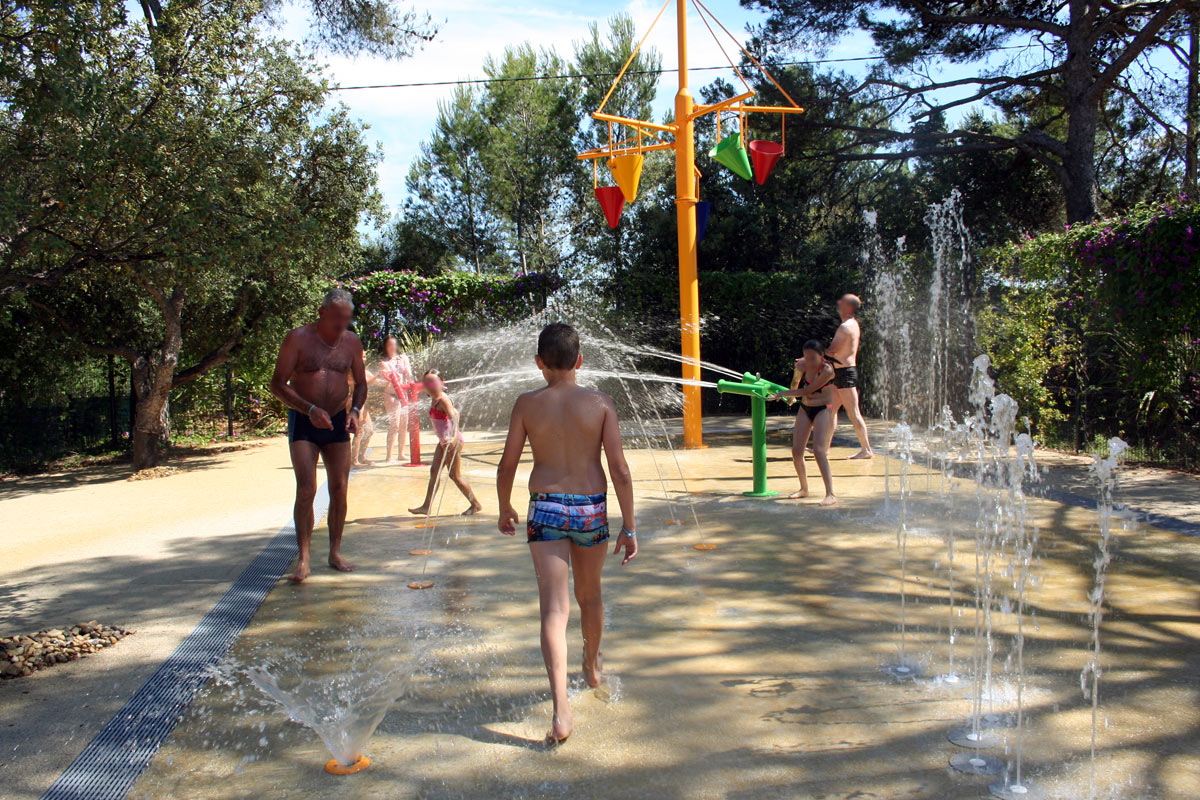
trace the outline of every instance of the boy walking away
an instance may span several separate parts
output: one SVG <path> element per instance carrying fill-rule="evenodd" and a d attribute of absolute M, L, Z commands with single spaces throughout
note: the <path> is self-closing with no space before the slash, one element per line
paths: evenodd
<path fill-rule="evenodd" d="M 569 325 L 557 323 L 546 326 L 539 335 L 536 362 L 548 386 L 520 396 L 515 403 L 497 477 L 501 533 L 514 536 L 520 517 L 510 501 L 514 481 L 527 437 L 531 447 L 534 465 L 529 479 L 530 503 L 526 529 L 538 584 L 541 621 L 541 647 L 551 687 L 554 720 L 547 738 L 552 745 L 565 741 L 574 728 L 567 696 L 567 626 L 570 612 L 569 571 L 574 575 L 574 593 L 580 608 L 584 645 L 582 674 L 592 688 L 601 683 L 603 663 L 600 646 L 604 620 L 601 580 L 609 534 L 606 504 L 607 479 L 599 457 L 602 446 L 622 515 L 622 525 L 613 553 L 624 551 L 623 566 L 637 555 L 632 477 L 623 452 L 615 405 L 608 395 L 578 387 L 575 373 L 582 363 L 578 333 Z"/>

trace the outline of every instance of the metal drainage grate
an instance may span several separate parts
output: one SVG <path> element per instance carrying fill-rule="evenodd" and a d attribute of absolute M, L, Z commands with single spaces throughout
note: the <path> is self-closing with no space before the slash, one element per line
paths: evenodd
<path fill-rule="evenodd" d="M 273 537 L 187 637 L 95 737 L 42 796 L 40 800 L 122 800 L 179 721 L 188 705 L 196 698 L 209 679 L 209 669 L 224 657 L 296 554 L 294 523 L 288 523 Z M 320 520 L 328 509 L 328 493 L 322 489 L 314 502 L 315 520 Z"/>

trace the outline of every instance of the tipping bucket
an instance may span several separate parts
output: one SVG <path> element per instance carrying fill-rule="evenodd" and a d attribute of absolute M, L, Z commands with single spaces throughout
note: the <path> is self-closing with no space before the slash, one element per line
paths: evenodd
<path fill-rule="evenodd" d="M 642 155 L 638 153 L 613 156 L 608 161 L 608 165 L 623 195 L 626 202 L 633 203 L 636 199 L 639 182 L 644 160 Z"/>
<path fill-rule="evenodd" d="M 619 223 L 625 201 L 625 197 L 620 186 L 603 186 L 594 188 L 595 195 L 603 210 L 610 228 L 616 228 Z"/>
<path fill-rule="evenodd" d="M 728 168 L 736 174 L 748 180 L 752 177 L 750 163 L 745 149 L 742 145 L 740 132 L 734 132 L 722 139 L 709 153 L 712 158 Z"/>
<path fill-rule="evenodd" d="M 762 185 L 783 153 L 783 144 L 767 140 L 752 140 L 749 144 L 749 153 L 753 162 L 754 174 L 758 184 Z"/>
<path fill-rule="evenodd" d="M 711 202 L 707 201 L 698 201 L 695 206 L 696 216 L 697 243 L 703 241 L 705 233 L 707 221 L 711 207 Z"/>

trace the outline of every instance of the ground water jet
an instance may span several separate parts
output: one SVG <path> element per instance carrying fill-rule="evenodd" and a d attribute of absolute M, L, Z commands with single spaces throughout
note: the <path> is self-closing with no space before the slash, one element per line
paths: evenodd
<path fill-rule="evenodd" d="M 988 466 L 993 457 L 992 426 L 988 418 L 995 392 L 994 383 L 989 374 L 990 359 L 984 354 L 974 359 L 969 398 L 974 411 L 963 424 L 962 435 L 975 460 L 975 472 L 977 511 L 975 523 L 974 572 L 974 616 L 972 658 L 972 706 L 969 728 L 952 730 L 948 737 L 953 744 L 975 750 L 977 758 L 987 760 L 977 751 L 999 745 L 998 737 L 984 729 L 984 697 L 988 697 L 990 703 L 993 648 L 991 621 L 992 591 L 992 558 L 997 530 L 996 501 L 990 488 Z M 1002 770 L 1002 763 L 997 759 L 986 766 L 997 774 Z"/>
<path fill-rule="evenodd" d="M 912 462 L 913 432 L 909 425 L 901 423 L 892 428 L 892 438 L 896 445 L 900 467 L 898 494 L 899 509 L 896 535 L 900 561 L 899 594 L 900 598 L 899 619 L 899 630 L 900 636 L 897 661 L 884 667 L 884 671 L 896 679 L 914 679 L 920 675 L 920 668 L 908 659 L 906 651 L 907 625 L 907 551 L 909 519 L 909 500 L 911 495 L 910 472 Z"/>
<path fill-rule="evenodd" d="M 1120 459 L 1128 449 L 1128 444 L 1116 436 L 1108 440 L 1108 456 L 1094 455 L 1089 469 L 1096 483 L 1097 493 L 1097 520 L 1099 535 L 1093 564 L 1095 571 L 1094 583 L 1089 596 L 1091 631 L 1089 658 L 1080 675 L 1080 683 L 1084 696 L 1091 704 L 1090 754 L 1089 759 L 1089 800 L 1096 800 L 1096 740 L 1098 723 L 1099 693 L 1102 674 L 1101 663 L 1101 634 L 1107 570 L 1112 558 L 1112 525 L 1114 513 L 1114 496 L 1118 483 Z"/>
<path fill-rule="evenodd" d="M 279 678 L 265 667 L 249 667 L 244 674 L 261 692 L 280 706 L 291 720 L 313 730 L 320 738 L 333 757 L 325 766 L 326 771 L 338 775 L 352 774 L 368 767 L 371 761 L 363 754 L 363 747 L 396 700 L 405 692 L 411 676 L 415 660 L 408 664 L 398 665 L 386 670 L 372 669 L 352 669 L 328 679 L 304 677 L 291 689 L 281 688 Z"/>

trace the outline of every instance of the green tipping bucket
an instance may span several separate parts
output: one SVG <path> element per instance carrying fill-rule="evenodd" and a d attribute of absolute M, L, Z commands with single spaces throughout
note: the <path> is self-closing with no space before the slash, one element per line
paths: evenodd
<path fill-rule="evenodd" d="M 711 157 L 741 177 L 748 180 L 752 178 L 752 171 L 747 153 L 742 145 L 740 132 L 733 132 L 721 140 L 710 152 Z"/>

